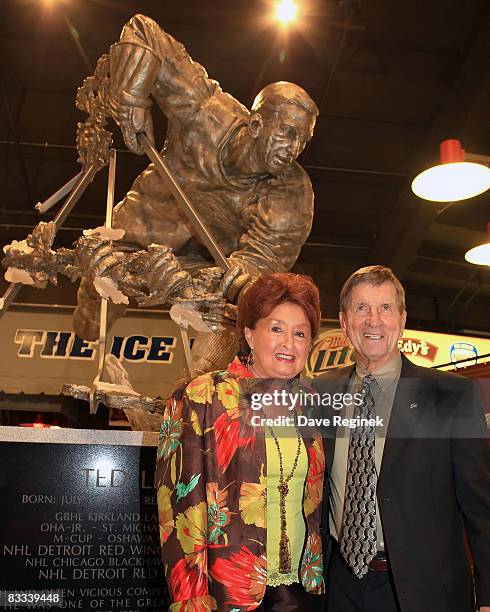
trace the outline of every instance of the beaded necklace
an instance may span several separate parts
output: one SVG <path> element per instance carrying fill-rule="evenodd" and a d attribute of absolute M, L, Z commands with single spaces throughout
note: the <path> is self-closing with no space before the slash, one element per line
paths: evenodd
<path fill-rule="evenodd" d="M 290 544 L 287 532 L 286 509 L 286 498 L 289 492 L 288 484 L 293 476 L 296 469 L 301 451 L 302 438 L 297 423 L 297 414 L 295 408 L 293 408 L 294 420 L 294 426 L 296 431 L 298 443 L 296 454 L 290 473 L 284 478 L 283 458 L 278 439 L 271 426 L 266 425 L 270 432 L 274 440 L 278 454 L 280 475 L 277 487 L 279 492 L 280 524 L 279 561 L 279 573 L 283 574 L 287 574 L 291 572 L 291 555 Z M 267 418 L 262 407 L 260 409 L 264 418 Z"/>

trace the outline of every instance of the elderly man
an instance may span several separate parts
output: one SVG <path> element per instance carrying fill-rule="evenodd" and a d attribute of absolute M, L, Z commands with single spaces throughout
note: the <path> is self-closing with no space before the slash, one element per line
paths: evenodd
<path fill-rule="evenodd" d="M 148 17 L 136 15 L 124 28 L 119 42 L 110 48 L 110 103 L 112 115 L 119 125 L 129 149 L 142 154 L 137 138 L 137 133 L 146 132 L 152 139 L 152 98 L 167 118 L 167 135 L 162 154 L 168 167 L 236 271 L 241 271 L 237 278 L 256 277 L 263 271 L 287 271 L 292 267 L 310 231 L 313 217 L 313 191 L 307 174 L 295 161 L 312 136 L 318 110 L 314 102 L 302 88 L 291 83 L 279 82 L 267 86 L 256 96 L 251 113 L 229 94 L 223 92 L 217 82 L 208 78 L 204 68 L 192 60 L 183 46 Z M 184 265 L 186 260 L 195 268 L 209 266 L 209 260 L 202 257 L 203 248 L 156 169 L 151 164 L 136 180 L 123 201 L 115 208 L 113 226 L 125 230 L 124 240 L 129 249 L 144 248 L 153 243 L 163 244 L 172 248 Z M 90 280 L 83 280 L 80 288 L 74 322 L 77 333 L 87 339 L 95 339 L 98 335 L 94 311 L 99 301 Z M 232 286 L 228 297 L 234 299 L 241 287 Z"/>
<path fill-rule="evenodd" d="M 406 319 L 404 289 L 390 269 L 380 266 L 359 269 L 346 281 L 340 296 L 340 324 L 357 352 L 357 364 L 333 371 L 333 376 L 317 380 L 315 385 L 318 391 L 332 390 L 359 393 L 359 403 L 344 401 L 343 416 L 352 418 L 350 429 L 338 427 L 326 444 L 326 460 L 331 476 L 326 484 L 323 529 L 325 544 L 330 546 L 327 593 L 329 612 L 470 612 L 475 609 L 473 584 L 464 545 L 463 524 L 473 557 L 476 606 L 482 612 L 490 612 L 490 454 L 479 396 L 471 381 L 455 375 L 415 366 L 399 353 L 398 340 L 402 335 Z M 375 417 L 384 423 L 375 430 L 368 422 Z"/>

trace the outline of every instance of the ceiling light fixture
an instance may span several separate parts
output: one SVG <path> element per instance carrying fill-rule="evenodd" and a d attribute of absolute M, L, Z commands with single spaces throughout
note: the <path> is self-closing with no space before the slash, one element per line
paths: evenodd
<path fill-rule="evenodd" d="M 276 18 L 281 24 L 286 25 L 293 21 L 297 17 L 298 11 L 298 7 L 296 3 L 292 0 L 281 0 L 277 5 L 275 14 Z"/>
<path fill-rule="evenodd" d="M 488 236 L 489 240 L 487 243 L 477 246 L 469 250 L 465 255 L 465 259 L 469 262 L 478 265 L 483 265 L 490 266 L 490 221 L 487 225 Z"/>
<path fill-rule="evenodd" d="M 459 140 L 449 139 L 440 143 L 440 153 L 441 163 L 419 174 L 412 182 L 412 190 L 419 198 L 437 202 L 450 202 L 464 200 L 479 195 L 490 188 L 490 156 L 479 155 L 468 153 L 462 148 Z"/>

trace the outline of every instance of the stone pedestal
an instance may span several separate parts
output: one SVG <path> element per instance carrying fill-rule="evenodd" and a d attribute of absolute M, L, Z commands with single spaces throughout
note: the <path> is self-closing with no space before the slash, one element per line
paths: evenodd
<path fill-rule="evenodd" d="M 40 430 L 16 427 L 0 427 L 0 488 L 2 492 L 0 562 L 1 589 L 16 591 L 31 589 L 39 592 L 57 590 L 62 596 L 61 609 L 69 609 L 129 612 L 161 612 L 168 608 L 168 597 L 161 567 L 156 498 L 153 482 L 156 448 L 159 434 L 151 432 L 73 430 Z"/>

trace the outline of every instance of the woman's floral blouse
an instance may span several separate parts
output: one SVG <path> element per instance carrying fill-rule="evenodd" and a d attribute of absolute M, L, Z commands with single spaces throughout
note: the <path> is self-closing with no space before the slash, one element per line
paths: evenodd
<path fill-rule="evenodd" d="M 251 409 L 249 399 L 252 387 L 261 380 L 251 378 L 247 369 L 236 358 L 226 370 L 200 376 L 175 392 L 168 401 L 161 430 L 157 458 L 156 483 L 163 565 L 172 600 L 171 611 L 209 611 L 241 612 L 257 609 L 264 596 L 267 572 L 266 535 L 266 495 L 267 481 L 264 430 L 250 425 L 250 418 L 258 413 Z M 303 428 L 302 433 L 308 456 L 308 469 L 303 498 L 303 509 L 307 527 L 299 578 L 307 592 L 319 594 L 324 593 L 321 540 L 319 530 L 323 486 L 324 458 L 321 436 Z"/>

